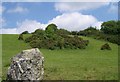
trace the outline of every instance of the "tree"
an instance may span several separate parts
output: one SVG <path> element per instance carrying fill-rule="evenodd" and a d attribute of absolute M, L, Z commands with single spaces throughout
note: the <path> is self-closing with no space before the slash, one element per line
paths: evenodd
<path fill-rule="evenodd" d="M 79 33 L 76 31 L 72 31 L 71 34 L 73 35 L 77 35 Z"/>
<path fill-rule="evenodd" d="M 94 27 L 91 26 L 85 29 L 86 30 L 80 31 L 78 33 L 78 35 L 89 36 L 94 36 L 98 34 L 99 34 L 100 31 Z"/>
<path fill-rule="evenodd" d="M 29 32 L 27 31 L 25 31 L 20 34 L 29 34 Z"/>
<path fill-rule="evenodd" d="M 62 36 L 69 35 L 70 33 L 70 32 L 64 29 L 58 29 L 56 32 L 56 34 Z"/>
<path fill-rule="evenodd" d="M 57 26 L 54 24 L 49 24 L 46 28 L 46 30 L 45 28 L 46 33 L 50 34 L 55 32 L 56 30 L 57 32 Z"/>
<path fill-rule="evenodd" d="M 37 29 L 37 31 L 36 29 L 34 33 L 33 31 L 33 34 L 41 35 L 45 35 L 45 31 L 41 29 Z"/>
<path fill-rule="evenodd" d="M 119 26 L 118 28 L 117 21 L 108 21 L 103 23 L 102 22 L 101 28 L 102 26 L 101 31 L 102 31 L 106 34 L 118 34 L 118 31 L 120 28 Z"/>

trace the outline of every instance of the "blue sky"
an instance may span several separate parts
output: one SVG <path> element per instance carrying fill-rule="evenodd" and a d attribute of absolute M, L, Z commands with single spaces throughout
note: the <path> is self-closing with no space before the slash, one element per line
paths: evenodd
<path fill-rule="evenodd" d="M 3 19 L 4 17 L 7 21 L 7 26 L 5 27 L 15 27 L 16 25 L 16 20 L 17 22 L 24 21 L 26 19 L 32 20 L 36 20 L 42 23 L 46 23 L 51 19 L 56 16 L 60 14 L 59 12 L 56 12 L 53 5 L 55 4 L 53 3 L 49 3 L 45 2 L 41 3 L 37 3 L 35 2 L 33 3 L 29 2 L 31 3 L 25 2 L 21 3 L 17 2 L 19 3 L 3 3 L 3 6 L 7 7 L 6 8 L 6 10 L 3 14 Z M 28 10 L 28 12 L 18 13 L 20 12 L 12 13 L 8 13 L 7 11 L 11 9 L 18 7 L 16 6 L 24 7 L 22 8 L 27 8 Z"/>
<path fill-rule="evenodd" d="M 100 30 L 100 24 L 105 21 L 113 20 L 117 20 L 118 19 L 117 6 L 118 4 L 114 2 L 93 2 L 3 2 L 2 5 L 3 9 L 2 16 L 3 24 L 2 28 L 4 29 L 3 32 L 9 32 L 9 31 L 13 32 L 17 30 L 18 31 L 14 33 L 19 33 L 25 30 L 27 30 L 31 32 L 38 28 L 42 28 L 43 29 L 50 23 L 56 23 L 59 28 L 63 28 L 71 31 L 72 30 L 76 30 L 78 31 L 86 28 L 89 26 L 95 26 L 99 28 Z"/>

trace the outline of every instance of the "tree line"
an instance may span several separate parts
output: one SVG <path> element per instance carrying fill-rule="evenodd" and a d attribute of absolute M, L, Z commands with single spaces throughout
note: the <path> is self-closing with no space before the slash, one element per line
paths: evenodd
<path fill-rule="evenodd" d="M 103 22 L 101 26 L 101 29 L 99 30 L 94 27 L 91 26 L 86 29 L 85 29 L 81 31 L 72 31 L 71 34 L 74 35 L 78 35 L 92 37 L 99 40 L 103 40 L 108 41 L 112 43 L 116 43 L 116 44 L 120 45 L 120 36 L 119 38 L 120 34 L 120 21 L 116 21 L 112 20 L 111 21 Z"/>
<path fill-rule="evenodd" d="M 63 29 L 58 29 L 56 25 L 54 24 L 49 24 L 46 28 L 45 30 L 40 29 L 36 29 L 35 32 L 31 33 L 32 35 L 27 38 L 23 39 L 23 34 L 29 34 L 28 31 L 23 31 L 25 32 L 21 33 L 18 39 L 20 40 L 24 40 L 24 42 L 29 43 L 31 47 L 36 48 L 45 48 L 53 50 L 54 49 L 62 49 L 66 48 L 75 49 L 85 49 L 89 43 L 89 41 L 87 40 L 82 40 L 84 39 L 79 36 L 84 36 L 91 37 L 95 39 L 108 41 L 120 45 L 120 36 L 119 38 L 120 32 L 120 21 L 116 21 L 112 20 L 112 21 L 103 22 L 101 26 L 101 29 L 98 30 L 97 28 L 91 26 L 86 29 L 78 31 L 71 31 L 71 32 L 67 30 Z"/>

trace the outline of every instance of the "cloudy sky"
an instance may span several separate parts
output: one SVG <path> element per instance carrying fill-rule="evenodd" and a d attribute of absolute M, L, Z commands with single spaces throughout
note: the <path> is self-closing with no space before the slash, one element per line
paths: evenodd
<path fill-rule="evenodd" d="M 59 27 L 57 28 L 62 28 L 66 29 L 70 31 L 77 31 L 82 30 L 90 26 L 96 26 L 99 30 L 102 23 L 103 22 L 111 20 L 117 20 L 118 18 L 118 5 L 117 1 L 115 2 L 111 2 L 111 0 L 107 0 L 104 2 L 6 2 L 8 1 L 4 2 L 0 5 L 0 15 L 2 15 L 1 19 L 0 20 L 0 24 L 2 24 L 2 28 L 0 28 L 0 32 L 1 30 L 3 34 L 17 34 L 27 30 L 27 31 L 32 32 L 39 28 L 41 29 L 45 29 L 45 28 L 48 24 L 53 23 L 57 25 Z"/>

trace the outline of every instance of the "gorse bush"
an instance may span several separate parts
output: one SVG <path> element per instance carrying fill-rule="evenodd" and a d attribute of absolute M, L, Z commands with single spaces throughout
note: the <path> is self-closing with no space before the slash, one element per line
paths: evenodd
<path fill-rule="evenodd" d="M 23 34 L 20 34 L 18 38 L 18 40 L 25 40 L 23 38 Z"/>
<path fill-rule="evenodd" d="M 46 28 L 45 30 L 40 29 L 34 30 L 36 31 L 32 33 L 32 35 L 24 40 L 26 43 L 30 43 L 30 46 L 33 47 L 42 48 L 53 49 L 51 50 L 56 49 L 62 49 L 66 48 L 75 49 L 85 49 L 87 45 L 88 47 L 89 41 L 87 40 L 83 40 L 82 38 L 78 37 L 79 35 L 91 37 L 95 39 L 108 41 L 112 43 L 116 43 L 116 44 L 120 45 L 120 36 L 119 38 L 120 33 L 120 29 L 119 24 L 120 26 L 120 21 L 109 21 L 102 23 L 101 28 L 102 26 L 102 28 L 98 30 L 98 29 L 95 28 L 97 27 L 93 27 L 91 26 L 81 31 L 71 31 L 71 32 L 67 30 L 63 29 L 58 29 L 56 25 L 54 24 L 49 24 Z M 21 40 L 23 40 L 22 35 L 20 35 L 18 39 Z M 24 33 L 23 31 L 23 35 L 25 33 L 26 35 L 27 31 L 25 31 Z"/>
<path fill-rule="evenodd" d="M 76 35 L 74 36 L 69 36 L 70 32 L 66 30 L 62 29 L 57 29 L 57 26 L 55 24 L 51 24 L 47 26 L 45 30 L 46 31 L 39 29 L 37 29 L 34 33 L 33 31 L 32 35 L 24 40 L 25 42 L 30 44 L 31 47 L 36 48 L 42 48 L 54 50 L 55 49 L 65 49 L 63 48 L 78 49 L 76 48 L 81 49 L 85 49 L 89 42 L 88 40 L 84 40 Z"/>
<path fill-rule="evenodd" d="M 29 34 L 29 32 L 27 31 L 25 31 L 20 34 Z"/>
<path fill-rule="evenodd" d="M 101 46 L 101 50 L 111 50 L 111 48 L 108 43 L 105 43 L 105 44 Z"/>
<path fill-rule="evenodd" d="M 33 40 L 31 41 L 30 42 L 30 46 L 33 48 L 41 48 L 42 46 L 41 45 L 42 41 L 40 40 Z"/>

